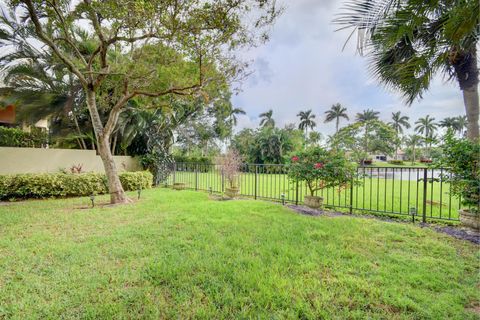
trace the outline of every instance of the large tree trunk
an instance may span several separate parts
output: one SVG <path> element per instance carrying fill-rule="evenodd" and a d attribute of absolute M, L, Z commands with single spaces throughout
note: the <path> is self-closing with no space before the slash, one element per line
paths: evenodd
<path fill-rule="evenodd" d="M 87 90 L 87 105 L 91 118 L 98 146 L 98 152 L 102 160 L 107 178 L 110 197 L 110 202 L 113 204 L 130 202 L 126 195 L 120 181 L 114 160 L 110 148 L 110 141 L 109 136 L 104 133 L 104 128 L 96 106 L 95 92 Z"/>
<path fill-rule="evenodd" d="M 464 53 L 457 53 L 453 62 L 453 64 L 461 90 L 462 90 L 468 125 L 467 123 L 467 138 L 472 141 L 479 139 L 479 98 L 478 94 L 479 74 L 477 66 L 477 54 L 475 46 L 470 52 Z"/>
<path fill-rule="evenodd" d="M 475 140 L 479 138 L 479 105 L 478 86 L 475 86 L 468 89 L 463 90 L 463 96 L 466 113 L 468 122 L 467 125 L 467 138 L 470 140 Z"/>

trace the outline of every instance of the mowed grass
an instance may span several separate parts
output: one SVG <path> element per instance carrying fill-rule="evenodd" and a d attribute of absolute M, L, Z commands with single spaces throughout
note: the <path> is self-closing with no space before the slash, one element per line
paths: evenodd
<path fill-rule="evenodd" d="M 373 168 L 366 168 L 365 172 L 374 176 L 360 176 L 353 188 L 353 194 L 350 188 L 344 189 L 332 188 L 317 192 L 317 196 L 322 196 L 326 205 L 342 211 L 348 211 L 351 203 L 355 212 L 380 212 L 388 214 L 399 214 L 409 215 L 410 208 L 414 207 L 418 220 L 423 214 L 423 203 L 424 195 L 423 170 L 396 170 L 395 174 L 385 178 L 385 170 Z M 246 196 L 270 199 L 280 200 L 283 193 L 287 202 L 295 202 L 297 198 L 296 185 L 288 179 L 287 174 L 273 174 L 259 173 L 255 179 L 255 173 L 242 173 L 239 180 L 241 194 Z M 427 180 L 427 187 L 425 213 L 428 218 L 443 219 L 458 219 L 459 199 L 450 194 L 450 185 L 445 182 Z M 211 188 L 213 192 L 222 192 L 222 188 L 228 187 L 228 183 L 222 180 L 221 174 L 216 171 L 205 172 L 183 171 L 177 171 L 169 177 L 168 183 L 179 182 L 185 182 L 190 189 L 207 190 Z M 299 183 L 298 202 L 302 202 L 305 195 L 310 194 L 304 183 Z M 428 179 L 431 179 L 431 171 L 428 171 Z M 279 166 L 278 170 L 285 170 Z"/>
<path fill-rule="evenodd" d="M 299 215 L 278 204 L 251 200 L 223 201 L 209 200 L 207 194 L 193 191 L 173 191 L 166 189 L 152 189 L 143 191 L 141 200 L 131 205 L 90 209 L 74 209 L 90 202 L 88 198 L 20 202 L 0 206 L 0 318 L 11 319 L 230 319 L 234 318 L 277 319 L 478 319 L 479 283 L 479 254 L 476 245 L 406 223 L 392 223 L 352 217 L 313 217 Z"/>

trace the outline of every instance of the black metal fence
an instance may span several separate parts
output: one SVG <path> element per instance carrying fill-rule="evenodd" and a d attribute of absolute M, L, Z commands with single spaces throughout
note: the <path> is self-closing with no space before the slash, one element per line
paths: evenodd
<path fill-rule="evenodd" d="M 423 168 L 411 167 L 358 167 L 353 183 L 346 188 L 331 188 L 318 191 L 316 195 L 323 197 L 325 208 L 351 212 L 363 212 L 410 216 L 414 219 L 420 219 L 425 222 L 429 219 L 452 220 L 458 220 L 458 211 L 461 201 L 450 193 L 450 185 L 446 181 L 450 174 L 444 169 Z M 299 204 L 303 202 L 304 196 L 309 194 L 305 183 L 288 180 L 287 169 L 286 165 L 262 164 L 243 164 L 238 178 L 241 196 L 262 199 Z M 213 193 L 223 193 L 227 187 L 227 182 L 220 166 L 213 164 L 185 163 L 175 163 L 165 185 L 183 183 L 187 189 L 207 191 Z"/>

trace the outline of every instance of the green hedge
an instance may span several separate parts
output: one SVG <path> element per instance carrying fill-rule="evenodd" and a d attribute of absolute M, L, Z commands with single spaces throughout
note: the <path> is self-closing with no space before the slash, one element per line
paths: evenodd
<path fill-rule="evenodd" d="M 27 132 L 17 128 L 0 127 L 0 146 L 7 147 L 41 147 L 47 144 L 48 138 L 48 134 L 44 131 L 38 128 L 31 128 L 31 132 Z"/>
<path fill-rule="evenodd" d="M 397 160 L 393 159 L 395 160 L 389 160 L 388 162 L 389 164 L 400 165 L 404 165 L 404 161 L 402 160 Z"/>
<path fill-rule="evenodd" d="M 200 157 L 176 155 L 174 155 L 174 158 L 175 162 L 180 163 L 193 163 L 200 164 L 209 165 L 213 163 L 211 158 L 205 157 Z"/>
<path fill-rule="evenodd" d="M 43 173 L 41 174 L 30 174 L 0 175 L 0 200 L 39 198 L 62 197 L 87 196 L 95 193 L 95 195 L 108 193 L 106 176 L 104 174 L 96 173 L 68 174 L 64 173 Z M 141 172 L 128 172 L 120 173 L 120 178 L 122 185 L 126 191 L 131 191 L 136 190 L 140 187 L 143 189 L 151 188 L 153 177 L 151 173 L 146 170 Z"/>

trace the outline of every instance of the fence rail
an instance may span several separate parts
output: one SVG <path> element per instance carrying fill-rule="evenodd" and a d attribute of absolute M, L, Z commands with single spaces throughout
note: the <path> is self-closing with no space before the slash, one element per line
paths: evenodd
<path fill-rule="evenodd" d="M 437 219 L 444 220 L 458 220 L 458 211 L 461 201 L 450 193 L 450 185 L 444 179 L 450 175 L 446 169 L 421 168 L 409 167 L 358 167 L 353 183 L 346 188 L 331 188 L 318 191 L 316 195 L 323 197 L 325 207 L 341 211 L 378 213 L 390 215 L 407 215 L 415 219 L 420 219 L 424 222 Z M 241 196 L 298 204 L 302 203 L 308 189 L 304 183 L 289 180 L 287 176 L 287 169 L 286 165 L 262 164 L 242 164 L 239 179 Z M 187 189 L 207 191 L 213 193 L 224 193 L 227 182 L 220 166 L 213 164 L 189 163 L 174 163 L 171 173 L 165 183 L 170 186 L 176 183 L 184 183 Z"/>

